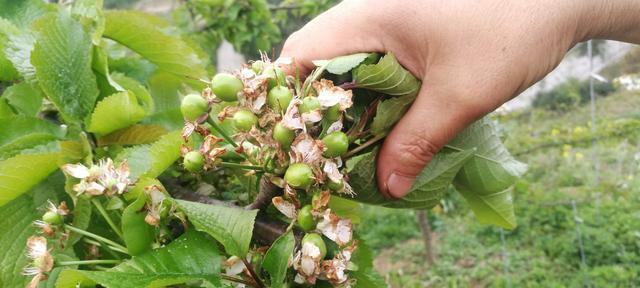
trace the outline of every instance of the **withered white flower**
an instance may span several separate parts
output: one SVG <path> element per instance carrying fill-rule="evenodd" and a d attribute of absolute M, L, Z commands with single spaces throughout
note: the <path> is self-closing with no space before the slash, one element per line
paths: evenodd
<path fill-rule="evenodd" d="M 318 100 L 323 110 L 338 104 L 340 105 L 340 110 L 344 111 L 349 108 L 353 105 L 352 96 L 352 90 L 345 90 L 339 87 L 334 86 L 332 81 L 324 79 L 322 79 L 318 82 L 314 82 L 313 86 L 318 93 Z"/>
<path fill-rule="evenodd" d="M 144 187 L 145 193 L 149 196 L 150 202 L 147 206 L 147 214 L 144 221 L 150 225 L 157 227 L 160 223 L 162 204 L 165 199 L 166 199 L 166 195 L 161 191 L 161 187 L 154 185 Z"/>
<path fill-rule="evenodd" d="M 351 220 L 347 219 L 343 219 L 332 213 L 331 214 L 331 209 L 326 209 L 323 215 L 323 219 L 317 224 L 317 229 L 321 231 L 323 235 L 335 242 L 340 246 L 345 245 L 351 241 L 352 237 L 352 224 Z"/>
<path fill-rule="evenodd" d="M 106 193 L 108 195 L 117 194 L 121 194 L 125 192 L 130 183 L 129 177 L 130 173 L 126 160 L 121 163 L 116 169 L 110 157 L 105 159 L 100 160 L 98 164 L 87 167 L 81 164 L 66 164 L 62 166 L 63 172 L 70 176 L 81 180 L 79 184 L 74 185 L 73 190 L 79 194 L 86 193 L 94 196 Z"/>
<path fill-rule="evenodd" d="M 327 134 L 337 131 L 341 131 L 343 127 L 343 123 L 342 120 L 339 120 L 332 123 L 327 130 Z"/>
<path fill-rule="evenodd" d="M 313 165 L 323 159 L 322 156 L 323 149 L 322 148 L 322 141 L 316 140 L 311 137 L 305 133 L 301 133 L 294 141 L 291 147 L 292 161 L 305 163 Z"/>
<path fill-rule="evenodd" d="M 323 167 L 323 171 L 329 179 L 333 182 L 339 183 L 343 180 L 343 176 L 340 172 L 337 163 L 333 161 L 329 160 L 327 160 L 324 165 Z"/>
<path fill-rule="evenodd" d="M 322 120 L 322 114 L 320 110 L 321 109 L 318 109 L 314 110 L 307 112 L 301 114 L 302 120 L 306 123 L 313 123 L 318 122 Z"/>
<path fill-rule="evenodd" d="M 302 101 L 298 99 L 293 99 L 289 104 L 283 118 L 282 122 L 282 126 L 283 126 L 292 130 L 303 130 L 306 128 L 304 124 L 303 119 L 299 113 L 298 105 L 302 103 Z"/>
<path fill-rule="evenodd" d="M 46 272 L 50 272 L 53 268 L 53 258 L 47 248 L 47 242 L 46 238 L 39 236 L 31 236 L 27 241 L 27 257 L 32 260 L 31 265 L 24 268 L 23 275 L 28 276 L 34 276 L 27 287 L 29 288 L 33 287 L 33 288 L 37 287 L 40 281 L 46 279 Z"/>
<path fill-rule="evenodd" d="M 223 262 L 223 266 L 225 269 L 225 274 L 229 276 L 234 276 L 239 274 L 243 272 L 246 268 L 241 258 L 240 258 L 236 256 L 232 256 L 227 259 L 227 260 Z"/>
<path fill-rule="evenodd" d="M 350 260 L 353 248 L 354 250 L 356 246 L 351 246 L 353 247 L 348 247 L 336 254 L 336 255 L 333 259 L 329 260 L 322 261 L 321 268 L 322 268 L 322 272 L 327 279 L 336 286 L 340 285 L 342 287 L 349 287 L 347 271 L 350 264 Z"/>
<path fill-rule="evenodd" d="M 292 219 L 296 218 L 297 214 L 296 208 L 294 204 L 286 200 L 279 196 L 277 197 L 272 198 L 272 202 L 275 207 L 279 211 L 284 215 L 289 218 Z"/>
<path fill-rule="evenodd" d="M 303 280 L 303 282 L 311 283 L 313 284 L 320 272 L 321 251 L 315 244 L 308 242 L 302 246 L 301 250 L 298 251 L 294 257 L 293 264 L 294 269 L 299 272 L 295 279 L 299 280 Z"/>

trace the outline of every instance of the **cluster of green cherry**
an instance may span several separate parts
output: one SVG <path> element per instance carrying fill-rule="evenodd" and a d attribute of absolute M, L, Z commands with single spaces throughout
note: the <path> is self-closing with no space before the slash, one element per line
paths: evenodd
<path fill-rule="evenodd" d="M 189 172 L 198 173 L 226 167 L 245 169 L 250 173 L 260 172 L 272 183 L 283 190 L 282 195 L 271 198 L 272 205 L 291 221 L 290 228 L 296 225 L 306 232 L 299 249 L 295 252 L 292 265 L 297 272 L 294 280 L 299 283 L 315 283 L 317 279 L 327 280 L 336 286 L 347 287 L 350 282 L 346 273 L 352 265 L 349 260 L 358 243 L 352 239 L 352 224 L 350 220 L 339 217 L 328 207 L 331 193 L 349 195 L 353 193 L 347 182 L 342 157 L 349 151 L 350 140 L 347 134 L 343 132 L 345 111 L 353 105 L 352 92 L 333 85 L 329 80 L 308 78 L 303 83 L 299 78 L 285 75 L 283 68 L 292 68 L 291 63 L 274 63 L 265 58 L 248 65 L 233 73 L 218 73 L 200 94 L 189 94 L 182 99 L 181 110 L 186 122 L 183 133 L 185 143 L 182 149 L 184 168 Z M 327 246 L 334 247 L 333 252 L 327 253 Z"/>

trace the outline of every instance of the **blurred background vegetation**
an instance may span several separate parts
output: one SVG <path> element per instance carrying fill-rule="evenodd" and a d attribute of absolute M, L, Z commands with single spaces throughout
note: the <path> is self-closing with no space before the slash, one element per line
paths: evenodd
<path fill-rule="evenodd" d="M 608 62 L 598 72 L 603 81 L 595 81 L 597 124 L 591 128 L 589 85 L 588 80 L 570 77 L 535 94 L 530 105 L 520 109 L 496 114 L 495 119 L 501 123 L 507 144 L 520 160 L 529 163 L 530 170 L 516 186 L 515 201 L 519 227 L 512 231 L 502 231 L 492 226 L 478 224 L 461 198 L 454 193 L 434 209 L 426 211 L 435 261 L 428 264 L 422 233 L 414 211 L 365 206 L 358 233 L 376 252 L 376 266 L 392 287 L 640 287 L 640 157 L 640 47 L 625 51 L 625 56 Z M 216 51 L 225 40 L 248 59 L 257 59 L 261 50 L 270 56 L 276 55 L 286 37 L 316 15 L 338 2 L 327 0 L 231 0 L 143 1 L 104 0 L 108 8 L 135 8 L 161 15 L 174 23 L 179 28 L 174 32 L 196 42 L 209 57 L 211 68 L 219 62 Z M 595 57 L 604 57 L 607 48 L 606 41 L 596 41 L 594 47 Z M 569 57 L 585 57 L 587 48 L 580 44 Z M 112 65 L 138 65 L 139 72 L 144 75 L 144 64 L 123 61 Z M 597 146 L 591 145 L 595 137 Z"/>

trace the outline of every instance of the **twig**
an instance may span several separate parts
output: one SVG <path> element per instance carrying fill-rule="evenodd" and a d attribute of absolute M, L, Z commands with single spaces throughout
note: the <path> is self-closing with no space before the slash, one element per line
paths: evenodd
<path fill-rule="evenodd" d="M 244 284 L 253 287 L 258 287 L 256 283 L 242 279 L 230 276 L 224 274 L 220 274 L 221 278 L 228 281 Z"/>
<path fill-rule="evenodd" d="M 262 177 L 260 184 L 259 190 L 258 194 L 255 199 L 254 202 L 247 206 L 247 209 L 255 209 L 264 210 L 271 202 L 272 198 L 281 194 L 281 189 L 269 181 L 268 177 Z"/>
<path fill-rule="evenodd" d="M 251 276 L 256 283 L 256 286 L 260 288 L 264 288 L 265 286 L 264 284 L 255 271 L 252 264 L 247 261 L 244 257 L 240 257 L 248 271 Z"/>
<path fill-rule="evenodd" d="M 352 157 L 359 152 L 376 143 L 386 137 L 386 135 L 378 135 L 368 140 L 364 143 L 355 148 L 350 151 L 349 151 L 342 157 L 344 161 L 345 160 L 348 159 Z"/>

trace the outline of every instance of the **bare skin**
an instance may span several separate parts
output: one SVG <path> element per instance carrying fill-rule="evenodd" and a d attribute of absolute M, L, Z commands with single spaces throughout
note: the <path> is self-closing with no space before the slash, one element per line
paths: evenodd
<path fill-rule="evenodd" d="M 311 61 L 360 52 L 393 52 L 401 63 L 423 82 L 422 87 L 416 101 L 385 140 L 378 160 L 377 177 L 380 190 L 387 196 L 397 198 L 405 196 L 416 177 L 438 150 L 470 123 L 492 111 L 538 81 L 555 68 L 570 48 L 579 42 L 594 38 L 612 39 L 640 44 L 640 0 L 568 0 L 564 1 L 544 0 L 536 1 L 478 0 L 445 1 L 427 0 L 346 0 L 316 18 L 286 40 L 281 56 L 293 58 L 304 73 L 313 68 Z"/>

